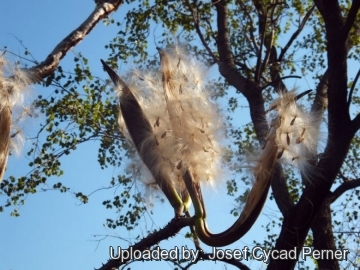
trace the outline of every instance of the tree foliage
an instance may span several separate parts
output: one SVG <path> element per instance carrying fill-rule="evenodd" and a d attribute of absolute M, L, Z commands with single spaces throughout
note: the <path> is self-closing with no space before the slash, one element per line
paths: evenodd
<path fill-rule="evenodd" d="M 290 1 L 264 0 L 242 1 L 217 0 L 211 1 L 138 1 L 130 0 L 123 3 L 119 1 L 99 1 L 93 14 L 99 14 L 95 22 L 87 21 L 77 30 L 83 38 L 96 23 L 117 8 L 127 5 L 131 8 L 119 22 L 107 17 L 108 27 L 117 27 L 120 31 L 106 47 L 109 52 L 108 62 L 114 69 L 122 63 L 130 62 L 143 70 L 159 66 L 159 57 L 153 50 L 151 36 L 156 33 L 155 43 L 161 47 L 176 43 L 184 44 L 188 52 L 206 64 L 218 66 L 218 74 L 210 84 L 214 91 L 214 99 L 228 102 L 229 136 L 234 144 L 230 146 L 235 177 L 227 182 L 228 193 L 234 197 L 237 203 L 245 202 L 246 192 L 239 189 L 239 179 L 251 187 L 247 176 L 238 164 L 246 153 L 257 145 L 265 143 L 267 130 L 266 111 L 271 101 L 293 88 L 286 83 L 289 77 L 312 78 L 314 91 L 307 99 L 311 112 L 322 118 L 324 138 L 321 150 L 312 160 L 313 171 L 309 174 L 300 174 L 290 166 L 277 163 L 272 173 L 270 198 L 275 201 L 281 213 L 279 219 L 266 225 L 269 238 L 258 244 L 268 249 L 290 250 L 297 246 L 298 253 L 304 245 L 321 250 L 334 250 L 338 248 L 347 248 L 351 251 L 347 261 L 327 260 L 313 260 L 319 269 L 358 268 L 360 263 L 357 257 L 359 248 L 358 216 L 360 195 L 358 174 L 360 139 L 357 132 L 360 126 L 358 89 L 357 84 L 360 72 L 357 64 L 360 47 L 359 33 L 360 1 L 315 0 L 311 1 L 294 0 Z M 98 160 L 100 167 L 120 166 L 134 150 L 128 143 L 119 129 L 117 122 L 119 107 L 108 81 L 94 76 L 85 55 L 80 54 L 74 58 L 74 72 L 68 75 L 58 64 L 61 58 L 78 40 L 72 39 L 73 43 L 62 42 L 45 61 L 27 70 L 34 80 L 55 91 L 37 97 L 34 106 L 46 117 L 27 155 L 31 160 L 28 174 L 18 178 L 6 176 L 1 184 L 1 192 L 9 198 L 0 209 L 13 208 L 12 215 L 18 215 L 17 207 L 24 203 L 24 196 L 38 191 L 43 183 L 49 184 L 49 176 L 62 176 L 61 159 L 71 155 L 78 146 L 94 140 L 99 141 Z M 132 231 L 147 210 L 143 203 L 143 195 L 133 189 L 134 179 L 127 173 L 110 180 L 110 188 L 118 188 L 115 197 L 104 199 L 103 205 L 120 213 L 116 219 L 110 218 L 106 221 L 109 228 L 123 227 Z M 193 225 L 190 218 L 179 218 L 173 220 L 160 231 L 151 233 L 131 247 L 141 250 L 150 248 L 157 243 L 178 233 L 181 228 Z M 237 127 L 236 122 L 239 117 L 239 101 L 241 97 L 245 98 L 251 120 L 248 125 Z M 267 269 L 294 269 L 297 260 L 275 260 L 271 259 Z M 120 266 L 120 261 L 110 260 L 99 269 L 109 269 Z M 53 184 L 53 189 L 68 193 L 71 189 L 59 182 Z M 74 192 L 75 196 L 84 204 L 90 198 L 81 192 Z M 227 261 L 243 270 L 247 267 L 239 262 Z M 234 209 L 231 214 L 239 215 L 238 209 Z M 208 259 L 208 254 L 203 254 L 202 259 Z M 180 267 L 189 262 L 178 262 Z M 270 234 L 273 227 L 276 233 Z"/>

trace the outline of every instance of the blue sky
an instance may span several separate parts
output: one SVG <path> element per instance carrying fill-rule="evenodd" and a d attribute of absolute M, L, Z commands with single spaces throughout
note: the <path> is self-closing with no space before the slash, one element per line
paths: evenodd
<path fill-rule="evenodd" d="M 139 234 L 145 236 L 147 230 L 163 227 L 172 218 L 172 211 L 167 203 L 154 206 L 153 223 L 141 222 L 138 231 L 129 233 L 125 230 L 110 231 L 103 226 L 106 218 L 115 218 L 115 213 L 105 210 L 101 203 L 107 196 L 112 196 L 114 191 L 96 193 L 91 196 L 88 204 L 82 205 L 69 193 L 64 195 L 56 191 L 48 191 L 28 196 L 25 204 L 20 210 L 21 214 L 19 218 L 10 217 L 8 210 L 0 214 L 0 270 L 41 269 L 92 269 L 99 266 L 108 259 L 110 245 L 115 247 L 119 245 L 124 248 L 128 246 L 127 242 L 113 237 L 108 237 L 98 243 L 94 235 L 109 235 L 132 239 Z M 8 50 L 22 56 L 24 50 L 18 39 L 32 53 L 36 60 L 42 61 L 62 39 L 78 26 L 93 10 L 94 2 L 90 0 L 66 0 L 59 2 L 42 0 L 3 1 L 0 12 L 0 48 L 7 46 Z M 102 171 L 97 162 L 97 151 L 95 142 L 81 147 L 68 157 L 61 159 L 65 173 L 60 179 L 50 179 L 49 186 L 59 181 L 75 190 L 82 190 L 86 195 L 100 187 L 107 186 L 112 176 L 121 173 L 121 168 L 112 168 Z M 99 62 L 99 58 L 106 58 L 108 53 L 103 47 L 117 34 L 118 30 L 116 26 L 109 26 L 99 23 L 93 30 L 79 45 L 74 48 L 74 52 L 80 52 L 88 59 L 94 75 L 107 78 Z M 228 213 L 234 206 L 234 200 L 225 194 L 225 188 L 216 191 L 209 189 L 205 192 L 207 201 L 211 201 L 208 222 L 210 228 L 216 232 L 223 230 L 234 221 Z M 242 249 L 245 245 L 252 246 L 253 240 L 262 241 L 263 229 L 260 224 L 265 224 L 277 214 L 277 208 L 268 201 L 263 214 L 254 227 L 246 236 L 231 247 Z M 10 175 L 22 175 L 29 170 L 27 158 L 23 158 L 26 152 L 26 145 L 21 157 L 10 157 L 5 178 Z M 191 248 L 193 244 L 182 236 L 189 230 L 185 229 L 178 237 L 159 244 L 163 248 L 186 245 Z M 70 51 L 61 64 L 65 71 L 73 68 L 74 53 Z M 210 262 L 201 264 L 191 269 L 223 269 L 223 264 Z M 28 129 L 24 132 L 32 135 L 41 121 L 41 117 L 26 125 Z M 145 267 L 155 267 L 159 269 L 172 269 L 172 264 L 154 262 Z M 125 7 L 121 7 L 111 17 L 121 22 L 125 12 Z M 238 124 L 244 124 L 249 121 L 247 108 L 243 108 L 239 113 L 246 116 Z M 51 90 L 34 87 L 32 93 L 45 95 L 45 91 Z M 142 263 L 130 264 L 132 269 L 142 269 Z M 261 263 L 246 263 L 252 268 L 261 268 Z M 7 198 L 0 196 L 0 204 Z M 227 269 L 234 269 L 230 265 Z"/>

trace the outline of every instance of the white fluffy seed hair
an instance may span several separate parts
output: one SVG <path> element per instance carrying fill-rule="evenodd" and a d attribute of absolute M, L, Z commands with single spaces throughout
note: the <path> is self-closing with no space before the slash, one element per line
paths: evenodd
<path fill-rule="evenodd" d="M 220 139 L 224 138 L 222 133 L 224 129 L 223 119 L 217 106 L 210 99 L 210 92 L 206 89 L 205 78 L 206 72 L 205 67 L 180 48 L 175 46 L 167 48 L 163 51 L 167 60 L 166 66 L 163 62 L 160 70 L 150 70 L 146 71 L 136 70 L 130 73 L 128 85 L 138 101 L 146 117 L 152 126 L 153 132 L 151 136 L 155 136 L 158 148 L 152 153 L 156 168 L 152 171 L 164 172 L 168 173 L 179 191 L 183 189 L 182 175 L 188 167 L 191 167 L 196 181 L 202 181 L 212 184 L 218 179 L 221 166 L 223 151 L 219 143 Z M 162 72 L 165 68 L 169 75 L 168 81 L 163 83 Z M 125 128 L 123 117 L 119 116 L 119 125 Z M 153 137 L 149 137 L 149 141 L 153 141 Z"/>
<path fill-rule="evenodd" d="M 321 118 L 321 115 L 312 114 L 308 112 L 301 106 L 297 102 L 297 95 L 296 90 L 293 90 L 286 93 L 281 94 L 279 98 L 275 100 L 270 104 L 269 109 L 273 111 L 272 115 L 270 116 L 272 119 L 276 118 L 278 119 L 278 123 L 275 141 L 279 149 L 278 155 L 278 159 L 287 164 L 293 165 L 298 168 L 300 173 L 304 175 L 309 180 L 311 180 L 311 175 L 314 174 L 314 164 L 317 154 L 319 138 Z"/>
<path fill-rule="evenodd" d="M 259 201 L 267 192 L 269 188 L 271 173 L 276 160 L 280 160 L 297 166 L 300 172 L 307 180 L 311 180 L 311 176 L 317 173 L 313 171 L 314 166 L 312 163 L 317 153 L 317 148 L 321 118 L 320 116 L 307 113 L 302 107 L 297 104 L 298 96 L 294 90 L 280 95 L 280 97 L 272 102 L 269 107 L 269 129 L 266 136 L 265 144 L 258 153 L 257 158 L 253 155 L 248 157 L 246 168 L 249 168 L 253 177 L 253 186 L 247 197 L 246 203 L 239 219 L 240 220 L 246 220 L 253 211 L 258 205 Z"/>
<path fill-rule="evenodd" d="M 11 149 L 18 153 L 23 139 L 21 130 L 17 127 L 17 123 L 21 120 L 23 114 L 26 109 L 24 106 L 24 100 L 25 90 L 29 83 L 29 81 L 25 73 L 15 66 L 9 64 L 2 53 L 0 56 L 0 183 L 6 168 L 9 151 Z"/>

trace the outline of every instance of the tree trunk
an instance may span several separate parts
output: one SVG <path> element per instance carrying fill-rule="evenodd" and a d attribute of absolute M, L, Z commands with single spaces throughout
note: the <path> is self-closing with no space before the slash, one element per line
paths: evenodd
<path fill-rule="evenodd" d="M 327 199 L 320 208 L 318 213 L 311 227 L 313 234 L 314 242 L 313 240 L 314 250 L 331 250 L 335 251 L 336 247 L 333 234 L 332 225 L 331 213 L 330 204 L 331 203 L 329 199 Z M 318 260 L 318 268 L 321 269 L 338 270 L 340 269 L 338 261 L 333 259 L 327 260 Z"/>

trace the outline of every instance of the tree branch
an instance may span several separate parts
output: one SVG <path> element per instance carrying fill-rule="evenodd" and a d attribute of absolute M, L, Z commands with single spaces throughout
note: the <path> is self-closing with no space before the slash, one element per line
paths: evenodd
<path fill-rule="evenodd" d="M 344 40 L 346 40 L 354 23 L 358 12 L 360 7 L 360 0 L 353 0 L 352 3 L 352 5 L 350 9 L 344 25 L 342 33 L 344 37 Z"/>
<path fill-rule="evenodd" d="M 256 1 L 258 2 L 254 3 L 256 9 L 257 9 L 259 25 L 258 29 L 259 31 L 259 35 L 261 38 L 260 42 L 259 53 L 257 57 L 257 60 L 255 74 L 255 81 L 259 83 L 260 81 L 261 74 L 262 60 L 261 62 L 263 48 L 264 48 L 266 36 L 266 29 L 267 13 L 264 8 L 264 7 L 260 1 Z M 268 48 L 267 53 L 268 55 L 269 49 L 269 48 Z"/>
<path fill-rule="evenodd" d="M 218 44 L 217 42 L 219 53 L 221 63 L 222 61 L 221 67 L 225 64 L 230 67 L 235 68 L 234 59 L 231 49 L 229 38 L 228 17 L 228 11 L 226 1 L 222 0 L 218 1 L 217 0 L 213 0 L 213 4 L 215 5 L 217 12 L 217 17 L 218 35 L 217 40 L 218 38 Z"/>
<path fill-rule="evenodd" d="M 250 36 L 250 42 L 248 43 L 252 44 L 254 50 L 256 55 L 259 56 L 260 51 L 259 48 L 258 43 L 257 45 L 256 39 L 252 30 L 253 29 L 255 29 L 254 22 L 250 14 L 247 10 L 245 5 L 244 5 L 242 1 L 239 0 L 237 1 L 240 7 L 248 19 L 250 23 L 250 28 L 251 28 L 249 32 Z M 247 35 L 244 36 L 247 38 Z"/>
<path fill-rule="evenodd" d="M 314 4 L 306 14 L 303 19 L 298 28 L 293 34 L 283 49 L 281 49 L 281 51 L 278 61 L 281 62 L 283 58 L 287 51 L 298 36 L 301 32 L 306 24 L 306 23 L 310 17 L 315 8 L 315 6 Z"/>
<path fill-rule="evenodd" d="M 329 197 L 331 202 L 332 203 L 336 201 L 342 194 L 351 189 L 353 189 L 359 187 L 360 187 L 360 178 L 352 180 L 349 180 L 343 183 L 333 191 Z"/>
<path fill-rule="evenodd" d="M 328 70 L 326 70 L 322 77 L 321 76 L 320 81 L 316 89 L 316 95 L 311 108 L 311 112 L 314 113 L 323 113 L 325 108 L 327 107 L 327 103 L 328 103 L 327 99 L 328 83 Z"/>
<path fill-rule="evenodd" d="M 148 235 L 148 236 L 140 241 L 136 244 L 132 246 L 127 249 L 130 253 L 130 250 L 134 251 L 136 250 L 143 251 L 150 248 L 150 247 L 159 243 L 159 242 L 174 236 L 183 228 L 187 226 L 191 226 L 195 223 L 193 218 L 179 217 L 181 218 L 175 218 L 170 221 L 164 228 L 158 231 Z M 120 258 L 116 260 L 111 259 L 106 263 L 102 265 L 103 266 L 96 270 L 110 270 L 119 268 L 121 265 L 125 265 L 129 262 L 129 258 L 124 259 Z"/>
<path fill-rule="evenodd" d="M 277 51 L 275 47 L 276 46 L 272 46 L 270 50 L 269 58 L 270 68 L 270 75 L 273 82 L 273 86 L 276 92 L 279 93 L 283 93 L 287 92 L 287 89 L 281 78 L 280 74 L 281 68 L 281 64 L 282 63 L 278 62 Z"/>
<path fill-rule="evenodd" d="M 348 100 L 348 107 L 350 107 L 352 97 L 353 93 L 354 90 L 360 75 L 360 69 L 359 69 L 356 75 L 353 83 L 350 90 Z"/>
<path fill-rule="evenodd" d="M 227 1 L 223 0 L 214 0 L 212 1 L 216 8 L 217 14 L 217 25 L 218 29 L 217 36 L 218 43 L 217 44 L 219 55 L 219 71 L 229 84 L 236 88 L 236 90 L 244 95 L 249 102 L 251 118 L 254 124 L 255 131 L 260 142 L 263 143 L 268 126 L 265 117 L 264 101 L 262 95 L 260 86 L 256 83 L 246 78 L 238 71 L 234 61 L 234 59 L 229 40 L 228 17 Z"/>
<path fill-rule="evenodd" d="M 212 58 L 215 63 L 216 61 L 217 63 L 218 59 L 214 53 L 212 51 L 205 39 L 201 31 L 199 24 L 199 15 L 198 10 L 195 14 L 193 9 L 190 4 L 189 0 L 186 0 L 186 5 L 191 13 L 191 15 L 192 15 L 195 28 L 196 31 L 203 45 Z"/>
<path fill-rule="evenodd" d="M 331 137 L 340 137 L 333 141 L 337 141 L 342 138 L 344 134 L 340 127 L 344 126 L 349 132 L 350 122 L 350 117 L 348 109 L 347 80 L 347 62 L 348 46 L 346 39 L 342 39 L 343 35 L 343 19 L 341 10 L 337 0 L 316 0 L 314 1 L 324 20 L 325 24 L 327 44 L 328 71 L 329 75 L 328 97 L 329 103 L 328 109 L 329 113 L 329 132 Z"/>
<path fill-rule="evenodd" d="M 267 41 L 265 45 L 266 49 L 267 49 L 265 55 L 264 59 L 261 64 L 260 67 L 259 72 L 259 76 L 258 80 L 260 83 L 260 79 L 266 67 L 269 63 L 269 60 L 271 59 L 271 53 L 272 55 L 274 50 L 276 53 L 276 49 L 275 46 L 273 46 L 275 32 L 273 27 L 273 29 L 272 28 L 271 33 L 266 37 Z M 270 62 L 272 65 L 273 63 L 274 62 Z"/>
<path fill-rule="evenodd" d="M 218 28 L 217 39 L 217 44 L 219 55 L 219 70 L 221 75 L 226 79 L 228 83 L 234 87 L 246 97 L 250 102 L 252 96 L 257 99 L 263 101 L 261 94 L 261 90 L 259 86 L 255 83 L 245 78 L 242 74 L 238 72 L 234 59 L 229 40 L 228 13 L 227 5 L 225 0 L 214 0 L 212 1 L 216 8 L 217 14 L 217 24 Z M 259 111 L 258 114 L 262 114 Z"/>
<path fill-rule="evenodd" d="M 360 113 L 358 114 L 357 114 L 355 118 L 352 120 L 351 124 L 354 134 L 358 129 L 359 131 L 360 125 Z"/>
<path fill-rule="evenodd" d="M 87 34 L 91 32 L 91 31 L 98 22 L 117 9 L 123 2 L 123 0 L 107 0 L 105 1 L 101 1 L 102 3 L 97 5 L 95 9 L 85 21 L 77 28 L 59 43 L 43 62 L 31 68 L 23 70 L 28 74 L 33 83 L 38 82 L 48 76 L 55 71 L 61 59 L 65 56 L 68 51 L 82 41 Z"/>
<path fill-rule="evenodd" d="M 320 208 L 319 212 L 317 214 L 313 224 L 312 223 L 311 229 L 313 233 L 313 245 L 315 250 L 329 250 L 336 251 L 336 246 L 332 226 L 332 222 L 331 209 L 330 207 L 331 203 L 327 198 Z M 334 259 L 321 258 L 317 258 L 318 269 L 325 269 L 338 270 L 340 269 L 338 260 Z"/>

